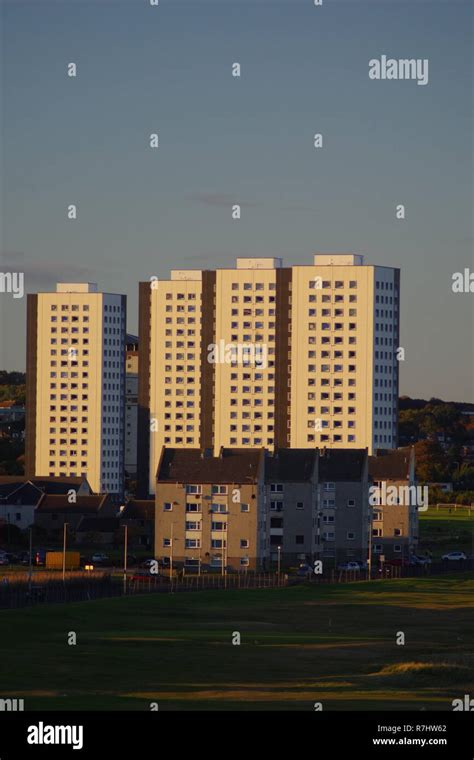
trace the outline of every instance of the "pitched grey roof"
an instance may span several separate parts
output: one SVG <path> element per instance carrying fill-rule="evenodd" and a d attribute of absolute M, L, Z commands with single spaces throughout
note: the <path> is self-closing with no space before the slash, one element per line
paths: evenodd
<path fill-rule="evenodd" d="M 241 449 L 221 448 L 221 456 L 215 457 L 209 449 L 183 449 L 163 448 L 161 459 L 158 467 L 157 482 L 200 483 L 241 483 L 254 481 L 258 476 L 263 459 L 263 449 Z"/>
<path fill-rule="evenodd" d="M 319 466 L 319 482 L 346 481 L 350 482 L 360 480 L 362 476 L 367 455 L 367 449 L 320 449 Z"/>
<path fill-rule="evenodd" d="M 375 456 L 369 457 L 369 477 L 375 480 L 404 480 L 409 476 L 410 464 L 410 459 L 412 447 L 404 447 L 394 450 L 376 450 Z"/>
<path fill-rule="evenodd" d="M 313 473 L 317 456 L 317 449 L 279 449 L 272 455 L 268 453 L 265 460 L 265 480 L 267 483 L 272 482 L 304 482 L 310 480 Z"/>

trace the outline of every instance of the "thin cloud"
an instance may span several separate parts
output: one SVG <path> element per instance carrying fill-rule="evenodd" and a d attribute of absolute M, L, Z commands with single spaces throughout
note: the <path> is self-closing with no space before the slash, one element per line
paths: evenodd
<path fill-rule="evenodd" d="M 0 252 L 0 263 L 2 270 L 23 272 L 25 277 L 25 284 L 28 290 L 51 285 L 61 281 L 65 282 L 86 281 L 96 281 L 98 270 L 86 265 L 79 265 L 69 262 L 50 259 L 39 261 L 32 260 L 22 252 Z"/>

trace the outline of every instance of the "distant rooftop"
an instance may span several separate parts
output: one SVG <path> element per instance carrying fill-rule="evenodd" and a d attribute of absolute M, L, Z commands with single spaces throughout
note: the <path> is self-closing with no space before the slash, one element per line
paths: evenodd
<path fill-rule="evenodd" d="M 98 285 L 95 283 L 57 283 L 56 288 L 56 293 L 98 293 Z"/>
<path fill-rule="evenodd" d="M 261 257 L 263 258 L 236 258 L 236 269 L 272 269 L 281 268 L 283 264 L 283 258 Z"/>
<path fill-rule="evenodd" d="M 183 280 L 194 281 L 202 281 L 202 270 L 171 270 L 171 280 L 174 281 L 178 280 L 179 281 Z"/>
<path fill-rule="evenodd" d="M 363 255 L 344 253 L 322 254 L 319 253 L 314 255 L 314 265 L 321 266 L 354 266 L 363 264 Z"/>

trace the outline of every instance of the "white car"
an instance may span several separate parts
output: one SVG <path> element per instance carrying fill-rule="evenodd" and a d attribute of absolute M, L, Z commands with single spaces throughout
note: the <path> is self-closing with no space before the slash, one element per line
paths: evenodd
<path fill-rule="evenodd" d="M 442 556 L 442 560 L 445 561 L 462 561 L 467 559 L 467 558 L 464 552 L 458 551 L 454 551 L 446 554 Z"/>
<path fill-rule="evenodd" d="M 358 562 L 353 561 L 349 561 L 349 562 L 339 565 L 338 568 L 339 570 L 350 571 L 360 571 L 360 566 Z"/>

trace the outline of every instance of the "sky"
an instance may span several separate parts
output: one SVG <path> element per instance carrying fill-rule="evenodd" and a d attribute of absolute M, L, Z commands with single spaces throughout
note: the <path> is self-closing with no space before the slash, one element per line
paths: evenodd
<path fill-rule="evenodd" d="M 311 263 L 314 252 L 351 252 L 363 254 L 367 263 L 401 268 L 401 344 L 406 354 L 400 368 L 400 395 L 474 401 L 473 293 L 452 293 L 452 274 L 474 269 L 472 248 L 473 146 L 472 6 L 469 0 L 324 0 L 320 8 L 311 0 L 160 0 L 157 8 L 147 0 L 3 0 L 1 7 L 0 272 L 25 272 L 25 292 L 54 290 L 56 281 L 94 281 L 103 291 L 128 294 L 128 331 L 137 332 L 138 280 L 169 277 L 169 269 L 233 267 L 236 256 L 279 256 L 286 265 Z M 26 299 L 0 292 L 0 370 L 24 370 Z M 412 80 L 370 80 L 369 60 L 382 57 L 429 59 L 429 82 L 424 86 Z M 232 204 L 241 204 L 241 220 L 232 220 Z M 77 204 L 77 220 L 66 218 L 69 204 Z M 159 133 L 159 149 L 149 148 L 151 133 Z M 66 76 L 69 62 L 77 63 L 77 77 Z M 314 133 L 323 134 L 323 148 L 313 147 Z M 234 62 L 241 63 L 241 78 L 231 76 Z M 395 218 L 398 204 L 405 205 L 405 219 Z"/>

